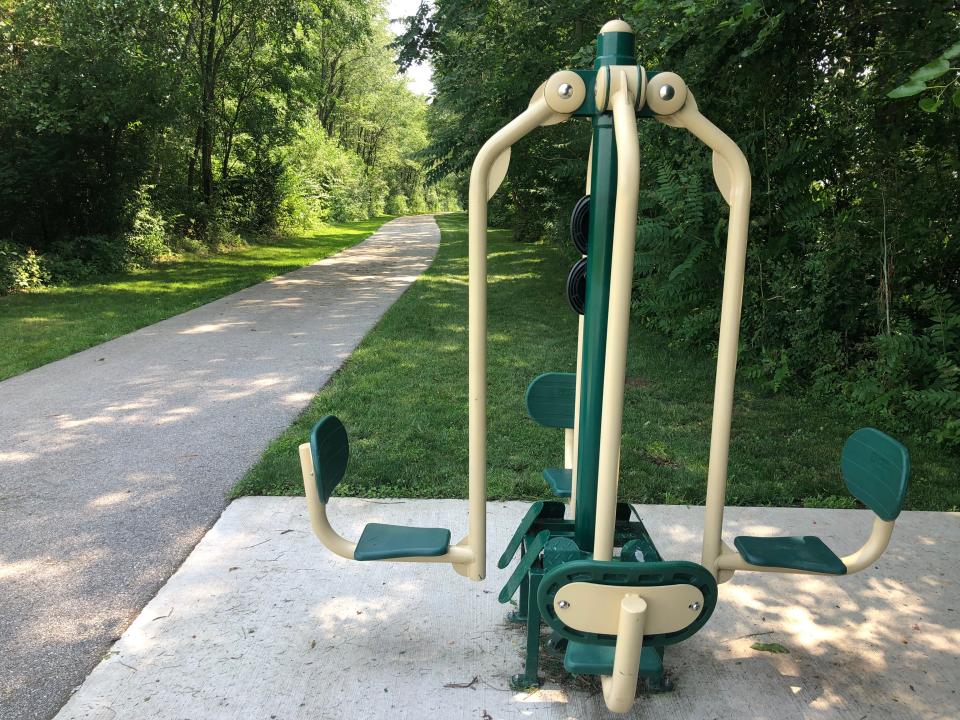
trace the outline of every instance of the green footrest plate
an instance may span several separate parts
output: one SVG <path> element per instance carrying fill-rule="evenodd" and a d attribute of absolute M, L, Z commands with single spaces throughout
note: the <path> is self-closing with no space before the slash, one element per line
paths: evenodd
<path fill-rule="evenodd" d="M 564 657 L 564 667 L 570 674 L 612 675 L 613 668 L 615 647 L 611 645 L 600 645 L 581 643 L 569 640 Z M 640 676 L 659 678 L 663 673 L 663 665 L 661 656 L 653 646 L 646 646 L 641 649 Z"/>
<path fill-rule="evenodd" d="M 778 567 L 836 575 L 846 574 L 847 570 L 841 559 L 818 538 L 814 536 L 768 537 L 758 537 L 740 536 L 734 539 L 734 545 L 744 559 L 751 564 L 763 567 Z"/>
<path fill-rule="evenodd" d="M 392 559 L 421 556 L 432 557 L 444 555 L 448 550 L 451 535 L 449 530 L 438 528 L 422 528 L 373 523 L 365 526 L 354 552 L 354 558 L 359 561 Z"/>
<path fill-rule="evenodd" d="M 559 497 L 571 497 L 573 479 L 572 478 L 572 469 L 556 468 L 547 468 L 542 472 L 545 479 L 555 495 Z"/>

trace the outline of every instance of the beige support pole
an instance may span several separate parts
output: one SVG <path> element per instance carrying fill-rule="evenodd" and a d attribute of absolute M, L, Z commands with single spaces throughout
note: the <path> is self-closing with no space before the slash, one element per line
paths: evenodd
<path fill-rule="evenodd" d="M 725 162 L 730 188 L 724 194 L 730 206 L 725 263 L 708 475 L 702 557 L 702 564 L 717 577 L 719 570 L 717 561 L 722 552 L 722 528 L 735 380 L 751 194 L 751 179 L 749 166 L 743 153 L 733 141 L 700 113 L 693 95 L 683 88 L 687 99 L 680 110 L 669 115 L 657 115 L 658 119 L 668 124 L 686 128 L 715 152 Z M 655 113 L 659 110 L 654 105 L 655 87 L 648 90 L 648 101 Z M 651 83 L 661 78 L 657 75 Z"/>
<path fill-rule="evenodd" d="M 570 465 L 572 478 L 570 502 L 570 509 L 571 517 L 575 516 L 577 493 L 577 470 L 579 450 L 579 425 L 582 363 L 584 323 L 583 315 L 578 315 L 578 321 L 577 352 L 576 365 L 575 396 L 573 437 L 573 457 Z"/>
<path fill-rule="evenodd" d="M 579 448 L 579 428 L 580 396 L 583 344 L 584 320 L 583 315 L 578 315 L 578 327 L 576 357 L 575 402 L 574 415 L 573 442 L 573 457 L 570 465 L 572 478 L 570 502 L 570 512 L 573 517 L 576 511 L 577 483 L 577 468 Z M 591 139 L 588 157 L 585 185 L 585 195 L 591 195 L 591 182 L 593 143 Z"/>
<path fill-rule="evenodd" d="M 609 710 L 616 713 L 626 713 L 631 709 L 635 699 L 643 641 L 647 607 L 646 601 L 638 595 L 625 595 L 621 602 L 614 659 L 613 672 L 612 676 L 601 676 L 604 699 Z"/>
<path fill-rule="evenodd" d="M 564 468 L 572 468 L 574 453 L 574 444 L 573 440 L 574 436 L 574 432 L 572 428 L 564 428 Z"/>
<path fill-rule="evenodd" d="M 607 332 L 600 437 L 596 515 L 593 560 L 605 561 L 612 559 L 617 497 L 626 365 L 634 262 L 639 184 L 639 145 L 636 123 L 634 97 L 629 88 L 627 74 L 621 70 L 613 81 L 614 87 L 612 99 L 614 127 L 617 149 L 617 192 L 614 222 Z"/>

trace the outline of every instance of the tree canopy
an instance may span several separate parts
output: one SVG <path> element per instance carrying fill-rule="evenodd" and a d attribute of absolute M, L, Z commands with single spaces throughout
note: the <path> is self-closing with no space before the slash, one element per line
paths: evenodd
<path fill-rule="evenodd" d="M 426 145 L 426 99 L 412 93 L 398 74 L 383 8 L 376 0 L 104 0 L 4 0 L 0 12 L 0 182 L 0 287 L 6 288 L 112 270 L 156 256 L 169 245 L 229 243 L 238 233 L 263 235 L 322 219 L 351 220 L 391 211 L 434 209 L 453 196 L 443 188 L 429 183 L 415 153 Z"/>
<path fill-rule="evenodd" d="M 744 370 L 776 389 L 806 387 L 842 396 L 885 426 L 913 431 L 936 443 L 960 447 L 960 147 L 960 95 L 957 91 L 960 16 L 953 2 L 769 3 L 738 0 L 636 0 L 632 2 L 436 0 L 409 19 L 401 53 L 403 63 L 427 56 L 434 63 L 437 93 L 427 154 L 437 175 L 464 170 L 484 140 L 525 107 L 533 90 L 556 69 L 590 66 L 598 27 L 612 17 L 623 16 L 637 32 L 638 61 L 647 68 L 678 71 L 692 89 L 702 110 L 742 147 L 752 167 L 754 189 L 742 338 Z M 690 136 L 650 120 L 641 123 L 642 185 L 635 294 L 636 311 L 678 345 L 710 347 L 717 337 L 726 211 L 711 175 L 709 154 Z M 496 218 L 510 223 L 519 239 L 563 238 L 574 201 L 581 193 L 590 133 L 583 122 L 572 122 L 542 130 L 516 147 Z"/>

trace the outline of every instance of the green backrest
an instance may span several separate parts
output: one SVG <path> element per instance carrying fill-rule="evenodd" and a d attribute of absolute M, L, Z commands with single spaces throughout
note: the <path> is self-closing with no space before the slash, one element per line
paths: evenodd
<path fill-rule="evenodd" d="M 847 439 L 842 451 L 841 468 L 843 479 L 849 491 L 861 502 L 876 513 L 881 519 L 889 521 L 897 518 L 901 510 L 909 484 L 910 460 L 908 451 L 900 442 L 873 428 L 860 428 Z"/>
<path fill-rule="evenodd" d="M 349 458 L 349 445 L 346 431 L 341 421 L 334 416 L 329 415 L 324 417 L 313 427 L 310 438 L 312 458 L 317 481 L 318 494 L 322 503 L 326 504 L 336 487 L 343 478 Z"/>
<path fill-rule="evenodd" d="M 526 393 L 526 404 L 529 414 L 534 421 L 544 426 L 560 428 L 573 428 L 574 418 L 576 379 L 575 373 L 560 373 L 554 372 L 540 375 L 531 382 Z"/>

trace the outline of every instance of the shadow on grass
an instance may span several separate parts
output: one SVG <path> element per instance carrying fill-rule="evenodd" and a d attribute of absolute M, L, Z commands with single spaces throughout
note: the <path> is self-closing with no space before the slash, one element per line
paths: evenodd
<path fill-rule="evenodd" d="M 329 256 L 366 238 L 390 218 L 378 217 L 367 221 L 326 226 L 304 235 L 283 237 L 274 241 L 258 242 L 223 254 L 187 255 L 148 268 L 74 284 L 0 297 L 0 380 L 7 378 L 204 304 L 223 296 Z"/>
<path fill-rule="evenodd" d="M 307 439 L 310 427 L 326 413 L 341 417 L 351 438 L 352 460 L 338 494 L 368 497 L 466 497 L 467 486 L 467 252 L 465 215 L 437 216 L 444 237 L 436 261 L 395 304 L 296 423 L 275 441 L 232 494 L 302 494 L 296 447 Z M 571 261 L 560 248 L 541 243 L 516 243 L 506 231 L 490 232 L 488 319 L 488 482 L 490 499 L 538 499 L 549 493 L 540 472 L 563 461 L 562 432 L 537 426 L 527 418 L 523 400 L 526 384 L 543 371 L 574 371 L 577 321 L 565 298 L 565 279 Z M 630 337 L 622 455 L 621 497 L 632 502 L 698 504 L 704 501 L 712 405 L 714 358 L 671 345 L 663 338 L 634 323 Z M 847 415 L 820 400 L 768 395 L 749 382 L 741 381 L 737 393 L 728 490 L 729 504 L 854 507 L 839 476 L 839 455 L 845 437 L 868 420 Z M 915 474 L 907 505 L 914 509 L 952 510 L 960 506 L 960 494 L 953 477 L 958 460 L 923 447 L 912 447 Z"/>

